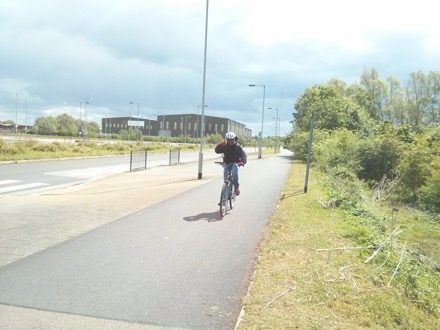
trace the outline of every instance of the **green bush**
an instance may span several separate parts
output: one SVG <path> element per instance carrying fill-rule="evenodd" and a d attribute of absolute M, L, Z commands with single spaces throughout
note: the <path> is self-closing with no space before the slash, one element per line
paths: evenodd
<path fill-rule="evenodd" d="M 345 129 L 340 129 L 342 130 L 333 131 L 329 138 L 323 140 L 314 145 L 313 149 L 314 159 L 319 170 L 326 173 L 332 169 L 338 167 L 341 173 L 349 173 L 357 175 L 361 169 L 360 164 L 361 159 L 360 156 L 360 138 L 354 133 Z M 341 168 L 346 168 L 342 172 Z"/>
<path fill-rule="evenodd" d="M 372 137 L 362 139 L 359 152 L 361 156 L 360 164 L 362 168 L 359 174 L 360 178 L 365 180 L 380 181 L 384 175 L 391 177 L 392 172 L 396 169 L 400 155 L 399 150 L 401 143 L 395 136 L 389 135 L 380 135 Z"/>
<path fill-rule="evenodd" d="M 418 190 L 424 185 L 426 181 L 431 175 L 430 167 L 431 159 L 431 154 L 428 148 L 428 144 L 426 140 L 422 138 L 418 138 L 415 143 L 401 147 L 401 156 L 398 167 L 400 174 L 401 183 L 398 192 L 403 201 L 410 203 L 414 203 L 418 201 Z"/>
<path fill-rule="evenodd" d="M 426 209 L 430 211 L 440 213 L 440 157 L 436 157 L 432 162 L 430 166 L 431 174 L 430 178 L 425 180 L 425 185 L 419 189 L 421 203 Z"/>

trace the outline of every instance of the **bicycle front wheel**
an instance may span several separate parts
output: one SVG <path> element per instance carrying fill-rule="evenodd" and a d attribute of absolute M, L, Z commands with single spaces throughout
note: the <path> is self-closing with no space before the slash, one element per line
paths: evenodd
<path fill-rule="evenodd" d="M 229 201 L 230 209 L 234 209 L 233 208 L 235 204 L 236 198 L 236 196 L 232 183 L 229 188 L 230 189 L 229 194 Z"/>
<path fill-rule="evenodd" d="M 223 217 L 224 217 L 227 211 L 228 203 L 229 187 L 228 183 L 224 183 L 222 187 L 221 193 L 219 207 L 220 205 L 220 216 Z"/>

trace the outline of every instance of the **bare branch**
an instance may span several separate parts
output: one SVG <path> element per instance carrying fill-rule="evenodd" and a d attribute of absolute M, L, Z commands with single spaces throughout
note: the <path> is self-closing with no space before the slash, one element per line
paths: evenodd
<path fill-rule="evenodd" d="M 291 288 L 289 287 L 286 291 L 280 294 L 270 301 L 261 311 L 265 310 L 265 309 L 275 301 L 281 297 L 282 296 L 286 294 L 290 291 L 295 289 L 296 288 Z"/>
<path fill-rule="evenodd" d="M 390 287 L 392 281 L 396 275 L 401 263 L 403 260 L 405 256 L 405 246 L 404 246 L 401 251 L 400 259 L 398 264 L 388 284 L 388 287 Z"/>

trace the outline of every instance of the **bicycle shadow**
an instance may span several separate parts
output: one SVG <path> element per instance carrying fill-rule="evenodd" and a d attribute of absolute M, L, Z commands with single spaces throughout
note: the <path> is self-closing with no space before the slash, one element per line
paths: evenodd
<path fill-rule="evenodd" d="M 186 221 L 190 222 L 203 220 L 209 222 L 213 222 L 222 220 L 221 215 L 220 217 L 219 211 L 215 211 L 217 212 L 205 213 L 201 213 L 197 215 L 184 217 L 183 219 Z"/>

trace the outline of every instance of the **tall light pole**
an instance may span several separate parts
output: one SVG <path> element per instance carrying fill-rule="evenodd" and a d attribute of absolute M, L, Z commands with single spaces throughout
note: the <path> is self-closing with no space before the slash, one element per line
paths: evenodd
<path fill-rule="evenodd" d="M 197 129 L 199 137 L 200 138 L 201 128 L 201 126 L 199 131 L 199 113 L 200 105 L 198 105 L 197 114 Z M 208 107 L 208 105 L 204 105 L 204 107 Z M 196 137 L 195 135 L 194 133 L 194 137 Z"/>
<path fill-rule="evenodd" d="M 185 140 L 184 138 L 185 144 L 187 140 L 188 126 L 188 118 L 191 118 L 191 116 L 188 117 L 186 114 L 185 119 L 185 126 L 184 130 L 185 136 Z"/>
<path fill-rule="evenodd" d="M 262 119 L 260 137 L 258 154 L 258 158 L 262 158 L 262 150 L 263 136 L 264 120 L 265 94 L 265 85 L 261 85 L 249 84 L 249 87 L 263 87 L 263 100 L 262 115 Z"/>
<path fill-rule="evenodd" d="M 205 95 L 206 73 L 206 68 L 207 50 L 207 46 L 208 24 L 209 1 L 209 0 L 206 0 L 206 4 L 205 27 L 205 32 L 204 55 L 204 62 L 203 77 L 202 100 L 202 105 L 201 103 L 202 111 L 202 116 L 201 131 L 200 150 L 199 154 L 198 173 L 198 179 L 202 179 L 203 156 L 204 133 L 205 126 L 204 123 L 204 117 L 205 99 Z"/>
<path fill-rule="evenodd" d="M 131 113 L 132 109 L 132 106 L 133 102 L 129 102 L 129 117 L 127 123 L 129 134 L 129 140 L 131 140 L 131 130 L 130 123 L 132 112 Z"/>
<path fill-rule="evenodd" d="M 82 102 L 80 102 L 79 119 L 78 136 L 79 140 L 81 137 L 82 132 L 83 134 L 82 129 Z"/>
<path fill-rule="evenodd" d="M 278 110 L 280 109 L 276 108 L 267 108 L 270 109 L 276 110 L 276 116 L 275 120 L 276 118 L 275 127 L 275 152 L 277 151 L 278 143 Z"/>
<path fill-rule="evenodd" d="M 155 114 L 149 114 L 148 117 L 149 118 L 148 125 L 148 134 L 150 137 L 151 133 L 150 135 L 151 122 L 151 118 L 150 120 L 151 115 L 155 116 Z"/>
<path fill-rule="evenodd" d="M 84 113 L 85 119 L 85 125 L 83 135 L 85 138 L 86 140 L 87 138 L 88 129 L 87 120 L 87 104 L 89 104 L 89 103 L 87 100 L 85 103 L 84 101 L 85 107 Z"/>
<path fill-rule="evenodd" d="M 25 133 L 27 133 L 27 98 L 25 101 Z"/>
<path fill-rule="evenodd" d="M 14 125 L 15 135 L 17 135 L 17 128 L 18 112 L 18 93 L 16 93 L 16 103 L 14 119 Z"/>
<path fill-rule="evenodd" d="M 137 123 L 136 138 L 137 143 L 138 141 L 138 131 L 142 132 L 141 131 L 139 128 L 139 115 L 140 117 L 139 110 L 139 103 L 137 103 L 137 108 L 138 112 L 137 117 Z"/>
<path fill-rule="evenodd" d="M 183 138 L 184 135 L 184 119 L 185 118 L 181 117 L 182 122 L 181 123 L 181 134 Z"/>
<path fill-rule="evenodd" d="M 163 136 L 165 136 L 165 113 L 162 117 L 162 128 Z"/>

